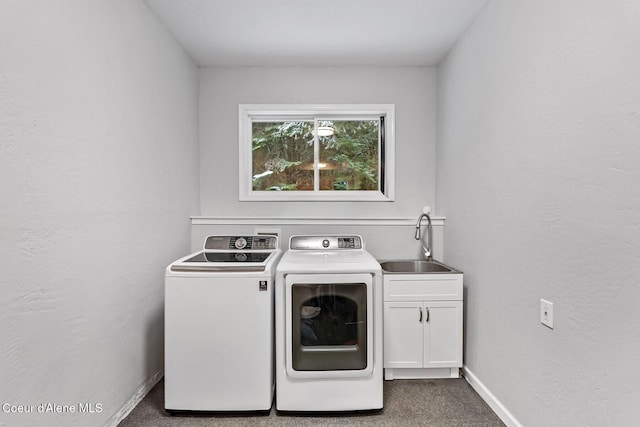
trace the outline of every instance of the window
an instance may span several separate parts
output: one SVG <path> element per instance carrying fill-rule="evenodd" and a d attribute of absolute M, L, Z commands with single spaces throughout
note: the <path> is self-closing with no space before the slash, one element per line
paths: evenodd
<path fill-rule="evenodd" d="M 245 105 L 239 105 L 240 134 L 240 200 L 335 201 L 393 201 L 394 151 L 394 105 Z"/>

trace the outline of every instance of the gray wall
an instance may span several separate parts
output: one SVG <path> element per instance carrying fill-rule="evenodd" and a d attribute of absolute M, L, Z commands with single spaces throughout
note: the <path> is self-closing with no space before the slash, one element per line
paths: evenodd
<path fill-rule="evenodd" d="M 418 216 L 424 205 L 434 205 L 435 177 L 435 134 L 436 73 L 434 68 L 424 67 L 395 68 L 391 67 L 310 67 L 222 68 L 202 68 L 200 72 L 200 106 L 201 216 L 283 217 L 345 217 Z M 396 202 L 238 202 L 238 105 L 242 103 L 286 104 L 333 103 L 351 104 L 364 103 L 387 103 L 396 105 Z"/>
<path fill-rule="evenodd" d="M 640 5 L 632 1 L 569 0 L 558 2 L 493 0 L 439 67 L 437 203 L 439 213 L 446 217 L 445 257 L 465 271 L 465 366 L 523 426 L 636 425 L 640 417 L 640 309 L 640 165 L 640 47 Z M 539 324 L 539 298 L 550 299 L 555 305 L 555 330 Z"/>
<path fill-rule="evenodd" d="M 163 276 L 165 265 L 190 250 L 190 215 L 198 214 L 197 67 L 141 1 L 107 0 L 63 2 L 30 2 L 11 0 L 0 4 L 0 289 L 0 364 L 1 402 L 16 405 L 55 404 L 78 408 L 78 404 L 100 404 L 103 412 L 90 414 L 0 414 L 0 425 L 84 426 L 112 424 L 163 372 Z"/>

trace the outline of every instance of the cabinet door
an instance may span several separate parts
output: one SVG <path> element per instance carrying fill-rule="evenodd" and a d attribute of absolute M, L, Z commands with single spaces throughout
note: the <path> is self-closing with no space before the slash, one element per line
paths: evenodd
<path fill-rule="evenodd" d="M 462 366 L 462 301 L 437 301 L 437 302 L 425 302 L 425 310 L 427 314 L 425 320 L 425 329 L 424 368 L 458 367 Z"/>
<path fill-rule="evenodd" d="M 424 323 L 425 316 L 423 303 L 419 302 L 384 302 L 384 368 L 421 368 L 423 363 L 424 333 Z"/>

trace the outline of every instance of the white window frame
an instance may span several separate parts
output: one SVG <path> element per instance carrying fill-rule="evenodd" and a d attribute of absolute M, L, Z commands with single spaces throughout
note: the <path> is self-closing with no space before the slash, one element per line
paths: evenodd
<path fill-rule="evenodd" d="M 239 201 L 394 201 L 395 194 L 395 104 L 239 104 Z M 329 190 L 315 191 L 254 191 L 252 180 L 252 124 L 254 120 L 266 120 L 283 121 L 302 118 L 360 119 L 367 117 L 385 117 L 385 130 L 384 153 L 379 152 L 380 165 L 384 154 L 384 187 L 383 191 L 333 191 Z M 318 161 L 316 155 L 315 167 L 318 171 Z"/>

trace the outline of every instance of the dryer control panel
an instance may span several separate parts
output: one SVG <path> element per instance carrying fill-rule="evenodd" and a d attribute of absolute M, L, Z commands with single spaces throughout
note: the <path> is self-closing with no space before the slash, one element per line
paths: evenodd
<path fill-rule="evenodd" d="M 363 248 L 361 236 L 355 235 L 345 235 L 343 236 L 292 236 L 290 240 L 289 249 L 294 250 L 362 250 Z"/>

